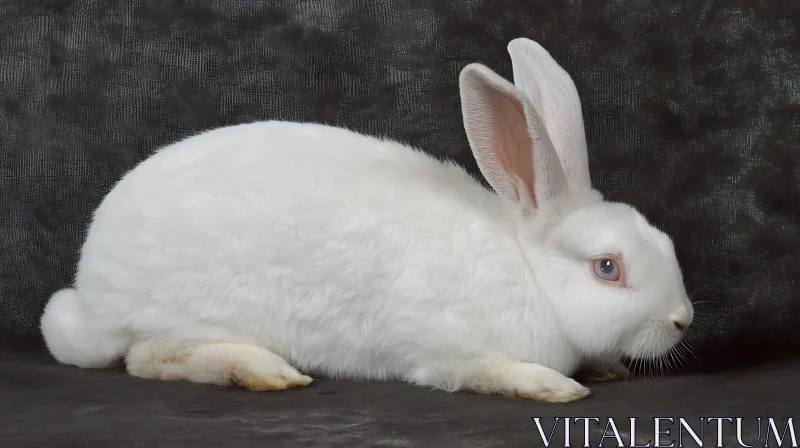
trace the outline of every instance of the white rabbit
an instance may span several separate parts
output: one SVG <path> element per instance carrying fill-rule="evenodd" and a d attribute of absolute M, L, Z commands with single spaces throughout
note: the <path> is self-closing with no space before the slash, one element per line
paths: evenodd
<path fill-rule="evenodd" d="M 480 64 L 468 64 L 460 74 L 463 121 L 474 156 L 494 192 L 487 190 L 459 167 L 403 145 L 328 126 L 271 121 L 220 128 L 187 139 L 160 150 L 123 177 L 98 208 L 83 248 L 74 287 L 54 293 L 40 323 L 48 349 L 59 362 L 86 368 L 104 368 L 124 358 L 129 373 L 138 377 L 243 386 L 255 390 L 273 390 L 310 384 L 310 374 L 366 380 L 399 380 L 449 391 L 463 390 L 555 402 L 573 401 L 587 395 L 589 390 L 569 377 L 581 368 L 625 376 L 621 358 L 663 356 L 679 341 L 693 316 L 671 240 L 628 205 L 607 202 L 591 187 L 580 102 L 571 78 L 538 43 L 522 38 L 509 43 L 516 86 Z"/>

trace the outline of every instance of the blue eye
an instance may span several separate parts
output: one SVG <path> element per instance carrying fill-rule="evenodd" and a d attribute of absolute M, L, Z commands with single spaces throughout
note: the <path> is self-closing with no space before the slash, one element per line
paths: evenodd
<path fill-rule="evenodd" d="M 619 265 L 615 260 L 606 258 L 602 259 L 594 260 L 594 272 L 597 277 L 603 280 L 610 281 L 617 281 L 620 279 L 621 271 Z"/>

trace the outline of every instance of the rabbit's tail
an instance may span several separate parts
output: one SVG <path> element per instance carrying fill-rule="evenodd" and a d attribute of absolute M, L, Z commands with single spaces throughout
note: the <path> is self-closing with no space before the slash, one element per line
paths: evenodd
<path fill-rule="evenodd" d="M 103 368 L 109 366 L 124 355 L 128 348 L 130 343 L 129 339 L 121 332 L 103 328 L 102 324 L 88 314 L 75 289 L 68 288 L 55 292 L 46 306 L 41 321 L 41 328 L 47 348 L 55 358 L 60 363 L 86 368 Z"/>

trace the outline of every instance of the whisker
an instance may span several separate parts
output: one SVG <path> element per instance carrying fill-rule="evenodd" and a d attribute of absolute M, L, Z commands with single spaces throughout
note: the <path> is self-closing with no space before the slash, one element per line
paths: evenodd
<path fill-rule="evenodd" d="M 690 355 L 702 366 L 702 363 L 698 357 L 694 354 L 691 346 L 687 343 L 683 345 L 687 353 Z"/>
<path fill-rule="evenodd" d="M 694 324 L 687 329 L 687 333 L 692 332 L 697 332 L 701 334 L 710 336 L 711 334 L 711 330 L 709 326 L 707 324 L 703 323 L 699 323 L 698 325 L 694 325 Z"/>
<path fill-rule="evenodd" d="M 684 342 L 682 340 L 679 344 L 675 346 L 675 356 L 682 361 L 685 362 L 685 358 L 683 352 L 683 346 Z"/>
<path fill-rule="evenodd" d="M 667 375 L 673 372 L 674 370 L 673 371 L 674 366 L 672 364 L 672 353 L 673 349 L 671 348 L 664 356 Z"/>
<path fill-rule="evenodd" d="M 713 291 L 709 288 L 712 288 L 713 285 L 710 284 L 703 287 L 697 288 L 688 293 L 687 296 L 695 296 L 699 294 L 704 293 L 712 292 Z"/>
<path fill-rule="evenodd" d="M 684 348 L 680 347 L 679 348 L 676 352 L 676 358 L 681 365 L 683 371 L 685 372 L 688 370 L 687 367 L 689 363 L 688 359 L 683 355 L 683 349 Z"/>
<path fill-rule="evenodd" d="M 670 359 L 672 366 L 672 371 L 681 373 L 683 371 L 683 367 L 682 364 L 675 354 L 676 350 L 673 348 L 670 352 Z"/>

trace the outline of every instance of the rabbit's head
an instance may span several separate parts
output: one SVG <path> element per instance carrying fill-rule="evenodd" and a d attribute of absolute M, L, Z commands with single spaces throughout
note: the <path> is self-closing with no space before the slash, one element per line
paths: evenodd
<path fill-rule="evenodd" d="M 679 342 L 693 318 L 693 308 L 687 296 L 671 239 L 653 226 L 630 205 L 604 201 L 601 194 L 592 188 L 580 101 L 573 80 L 538 43 L 520 37 L 507 45 L 513 64 L 514 85 L 481 64 L 469 64 L 460 74 L 460 89 L 465 130 L 480 170 L 498 195 L 513 204 L 519 212 L 519 234 L 520 246 L 542 293 L 558 320 L 561 330 L 577 349 L 587 357 L 622 356 L 649 358 L 665 354 Z"/>

